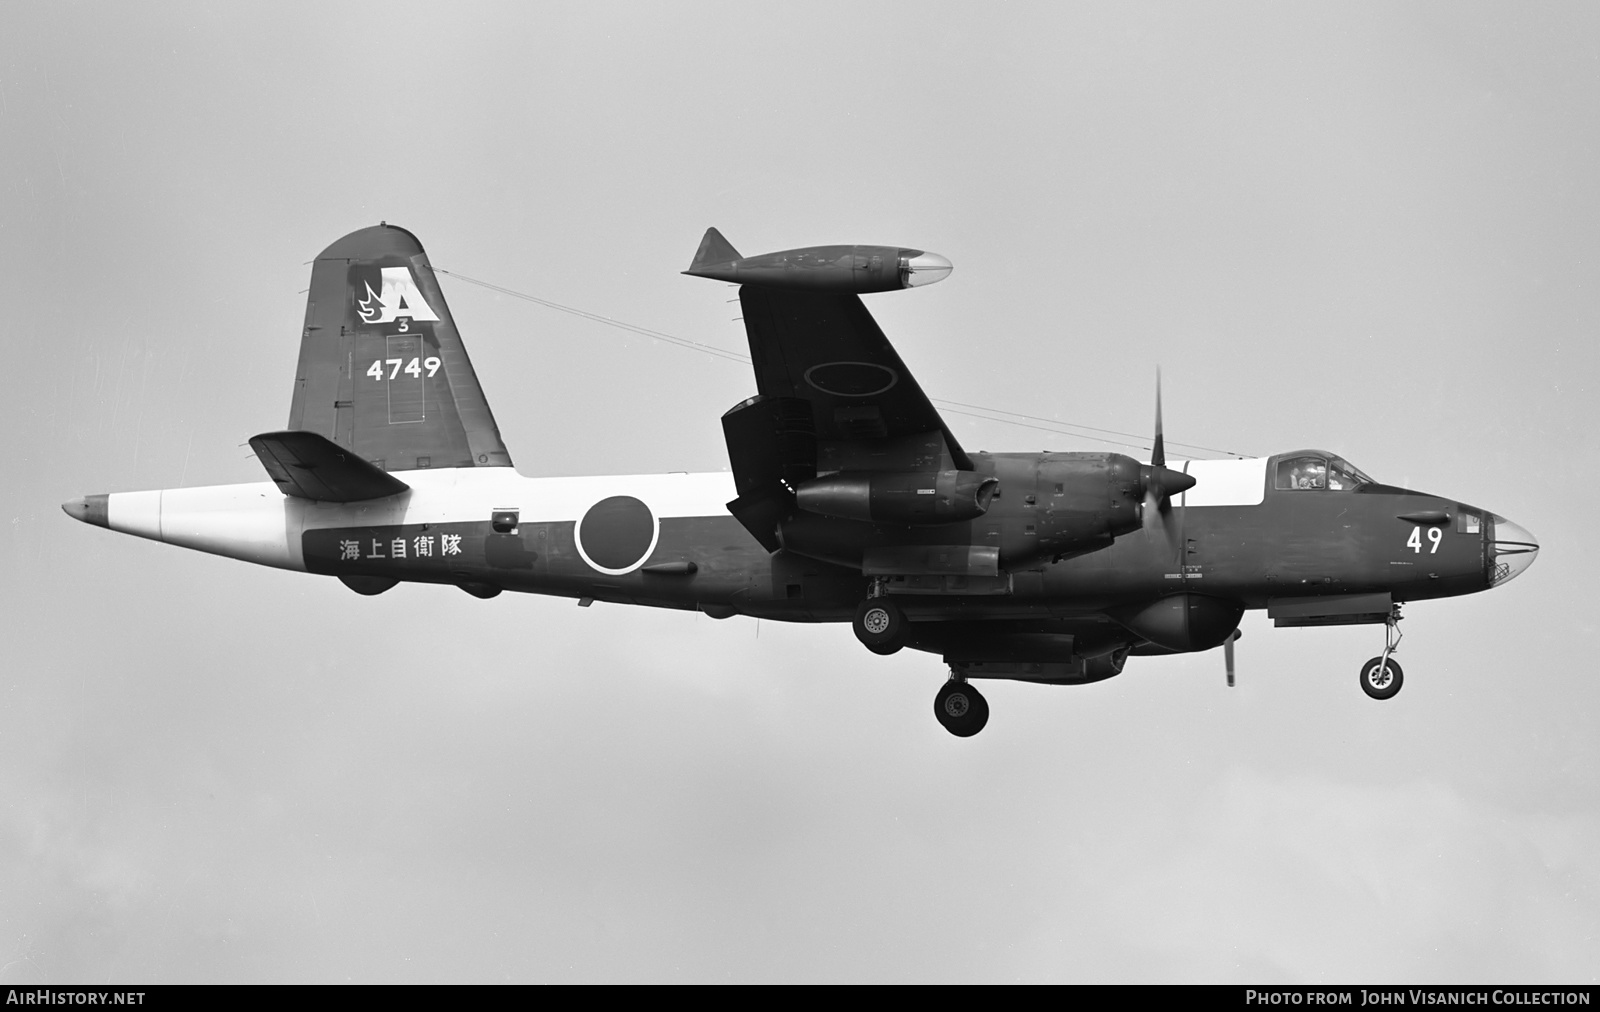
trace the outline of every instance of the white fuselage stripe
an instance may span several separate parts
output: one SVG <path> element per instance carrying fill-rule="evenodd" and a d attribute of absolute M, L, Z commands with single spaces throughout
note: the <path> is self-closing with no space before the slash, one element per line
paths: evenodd
<path fill-rule="evenodd" d="M 1169 461 L 1166 466 L 1181 470 L 1195 478 L 1195 485 L 1184 493 L 1180 503 L 1184 506 L 1203 507 L 1208 506 L 1258 506 L 1264 501 L 1265 493 L 1267 460 L 1263 457 L 1246 459 Z"/>
<path fill-rule="evenodd" d="M 594 504 L 615 496 L 629 496 L 644 502 L 656 518 L 727 517 L 725 503 L 735 497 L 732 475 L 723 473 L 605 476 L 566 478 L 526 478 L 507 468 L 467 468 L 395 472 L 396 477 L 410 485 L 412 491 L 388 498 L 349 503 L 314 502 L 285 496 L 270 482 L 109 494 L 107 504 L 108 528 L 175 545 L 280 568 L 304 570 L 301 536 L 308 529 L 487 521 L 495 509 L 517 509 L 522 522 L 578 521 Z"/>

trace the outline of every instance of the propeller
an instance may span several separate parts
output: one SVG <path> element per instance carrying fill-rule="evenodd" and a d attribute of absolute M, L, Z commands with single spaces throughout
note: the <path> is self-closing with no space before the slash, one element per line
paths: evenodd
<path fill-rule="evenodd" d="M 1192 476 L 1165 466 L 1160 375 L 1158 368 L 1156 382 L 1156 398 L 1155 431 L 1150 464 L 1144 467 L 1141 477 L 1145 495 L 1140 519 L 1147 534 L 1152 534 L 1159 530 L 1170 536 L 1167 521 L 1172 496 L 1181 494 L 1196 484 Z"/>

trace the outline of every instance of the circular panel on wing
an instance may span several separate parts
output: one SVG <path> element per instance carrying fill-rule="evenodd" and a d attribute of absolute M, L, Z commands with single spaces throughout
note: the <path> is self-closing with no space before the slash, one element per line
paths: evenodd
<path fill-rule="evenodd" d="M 598 571 L 610 575 L 623 575 L 634 570 L 646 560 L 655 547 L 659 531 L 658 521 L 645 503 L 631 496 L 614 496 L 602 500 L 589 508 L 574 528 L 577 551 L 587 564 Z"/>
<path fill-rule="evenodd" d="M 872 363 L 840 361 L 816 365 L 806 371 L 805 379 L 808 384 L 823 393 L 839 397 L 860 398 L 873 396 L 886 392 L 898 382 L 898 374 L 890 368 Z"/>

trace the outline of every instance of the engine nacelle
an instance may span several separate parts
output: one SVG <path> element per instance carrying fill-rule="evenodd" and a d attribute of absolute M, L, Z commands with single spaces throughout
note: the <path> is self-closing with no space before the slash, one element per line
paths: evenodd
<path fill-rule="evenodd" d="M 921 286 L 943 280 L 954 269 L 949 259 L 919 249 L 858 245 L 833 245 L 795 249 L 713 263 L 697 263 L 684 273 L 728 282 L 774 288 L 861 293 L 881 292 Z"/>
<path fill-rule="evenodd" d="M 971 471 L 945 470 L 937 472 L 903 473 L 865 472 L 839 472 L 802 482 L 795 491 L 797 505 L 808 512 L 845 519 L 913 525 L 934 525 L 973 520 L 986 513 L 999 485 L 997 478 Z"/>
<path fill-rule="evenodd" d="M 1244 610 L 1241 603 L 1186 593 L 1164 597 L 1152 602 L 1111 611 L 1112 617 L 1127 629 L 1158 647 L 1175 652 L 1191 652 L 1209 649 L 1223 644 L 1237 627 Z"/>

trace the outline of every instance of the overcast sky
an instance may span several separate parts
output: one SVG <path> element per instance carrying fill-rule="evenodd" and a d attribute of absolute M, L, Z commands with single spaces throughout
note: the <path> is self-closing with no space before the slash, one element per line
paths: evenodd
<path fill-rule="evenodd" d="M 1600 977 L 1600 724 L 1594 403 L 1600 358 L 1600 9 L 1592 4 L 941 4 L 7 4 L 0 40 L 0 285 L 9 372 L 0 547 L 0 983 L 268 981 L 928 981 L 1591 982 Z M 804 627 L 411 585 L 363 599 L 331 579 L 253 567 L 76 524 L 58 504 L 85 493 L 265 480 L 244 441 L 285 424 L 311 258 L 334 238 L 382 219 L 414 230 L 437 266 L 697 342 L 743 349 L 732 288 L 680 275 L 708 224 L 746 253 L 852 241 L 926 247 L 956 264 L 944 284 L 865 300 L 929 395 L 1108 429 L 1147 432 L 1159 364 L 1169 438 L 1253 455 L 1325 446 L 1375 476 L 1504 513 L 1544 545 L 1537 564 L 1503 589 L 1407 609 L 1404 693 L 1380 705 L 1359 692 L 1357 668 L 1382 648 L 1382 629 L 1274 630 L 1260 612 L 1245 617 L 1238 688 L 1226 689 L 1220 653 L 1132 661 L 1122 677 L 1082 688 L 986 683 L 993 718 L 978 738 L 953 739 L 930 712 L 944 670 L 932 654 L 869 655 L 844 626 Z M 719 414 L 755 390 L 748 368 L 443 278 L 444 289 L 518 469 L 530 476 L 723 469 Z M 968 449 L 1126 449 L 1090 439 L 948 415 Z"/>

